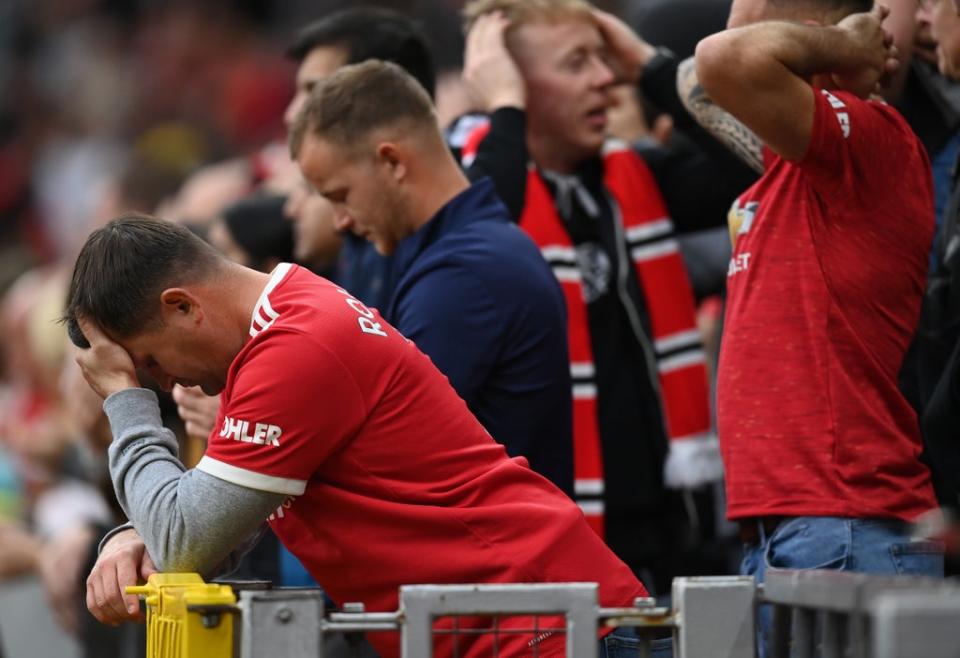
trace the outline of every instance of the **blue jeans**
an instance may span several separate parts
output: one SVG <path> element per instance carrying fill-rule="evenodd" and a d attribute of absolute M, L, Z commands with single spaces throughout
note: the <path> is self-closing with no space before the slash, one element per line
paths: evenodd
<path fill-rule="evenodd" d="M 763 582 L 766 569 L 770 567 L 788 569 L 826 569 L 886 575 L 912 575 L 944 577 L 944 549 L 942 543 L 931 541 L 911 541 L 909 526 L 901 521 L 877 519 L 853 519 L 833 517 L 794 517 L 782 521 L 768 537 L 761 529 L 759 543 L 744 546 L 741 574 L 754 576 L 758 583 Z M 770 606 L 764 605 L 759 610 L 758 626 L 760 658 L 766 657 L 772 617 Z"/>
<path fill-rule="evenodd" d="M 640 641 L 634 628 L 624 627 L 616 630 L 601 640 L 598 654 L 599 658 L 637 658 L 639 654 Z M 672 658 L 673 654 L 672 647 L 672 642 L 670 638 L 652 640 L 651 652 L 652 658 Z"/>

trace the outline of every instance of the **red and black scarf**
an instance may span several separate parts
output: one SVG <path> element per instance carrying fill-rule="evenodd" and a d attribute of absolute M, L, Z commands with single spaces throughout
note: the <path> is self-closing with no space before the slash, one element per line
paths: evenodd
<path fill-rule="evenodd" d="M 671 442 L 702 438 L 710 433 L 709 389 L 701 340 L 696 324 L 694 297 L 670 219 L 654 178 L 639 156 L 626 145 L 610 143 L 604 153 L 604 181 L 623 227 L 621 235 L 636 271 L 653 332 L 652 344 L 666 432 Z M 519 224 L 536 242 L 561 284 L 566 299 L 568 315 L 568 335 L 574 403 L 574 461 L 576 497 L 586 517 L 598 533 L 603 536 L 604 471 L 597 413 L 597 389 L 587 311 L 574 246 L 556 209 L 553 196 L 539 173 L 532 168 L 528 176 L 525 208 Z"/>
<path fill-rule="evenodd" d="M 709 388 L 704 355 L 695 315 L 695 300 L 670 219 L 654 177 L 641 159 L 627 144 L 611 140 L 603 149 L 604 182 L 623 230 L 620 234 L 636 270 L 653 333 L 651 342 L 657 372 L 655 386 L 659 392 L 668 437 L 671 442 L 708 443 L 715 440 L 711 431 Z M 604 471 L 597 411 L 597 387 L 587 310 L 575 248 L 556 209 L 555 201 L 541 175 L 531 166 L 528 176 L 524 211 L 519 224 L 535 241 L 560 283 L 567 303 L 570 367 L 573 383 L 573 415 L 575 496 L 590 525 L 604 537 Z M 479 145 L 489 132 L 489 122 L 472 128 L 463 146 L 462 161 L 466 167 L 475 156 Z"/>

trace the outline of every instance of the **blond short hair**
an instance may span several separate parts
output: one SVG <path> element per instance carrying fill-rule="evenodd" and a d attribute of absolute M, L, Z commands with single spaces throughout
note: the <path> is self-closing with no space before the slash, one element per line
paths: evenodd
<path fill-rule="evenodd" d="M 526 23 L 545 22 L 554 22 L 571 19 L 575 19 L 593 21 L 593 6 L 585 0 L 470 0 L 463 9 L 464 29 L 467 33 L 480 16 L 500 11 L 510 23 L 509 32 Z"/>
<path fill-rule="evenodd" d="M 358 148 L 371 133 L 382 128 L 401 126 L 404 132 L 423 130 L 438 134 L 436 115 L 429 95 L 413 77 L 396 64 L 375 60 L 343 67 L 315 86 L 291 129 L 289 144 L 292 157 L 296 159 L 307 134 L 313 134 L 341 147 Z"/>

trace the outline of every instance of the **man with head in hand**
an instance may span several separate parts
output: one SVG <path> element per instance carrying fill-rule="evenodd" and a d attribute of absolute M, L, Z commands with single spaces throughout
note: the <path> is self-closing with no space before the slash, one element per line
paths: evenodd
<path fill-rule="evenodd" d="M 342 289 L 298 266 L 284 265 L 263 274 L 228 261 L 186 229 L 148 216 L 124 216 L 91 234 L 79 255 L 71 282 L 66 319 L 86 379 L 102 398 L 111 425 L 110 470 L 118 499 L 135 529 L 123 529 L 108 539 L 88 580 L 87 605 L 99 620 L 114 623 L 134 618 L 139 604 L 122 590 L 156 567 L 166 571 L 197 571 L 208 577 L 229 566 L 236 552 L 266 522 L 336 602 L 362 601 L 368 611 L 396 610 L 399 585 L 412 583 L 599 582 L 601 606 L 625 606 L 646 593 L 642 585 L 598 539 L 570 498 L 492 440 L 426 355 L 371 309 Z M 137 369 L 147 370 L 161 386 L 194 385 L 222 397 L 217 427 L 197 468 L 187 471 L 178 459 L 175 436 L 161 425 L 156 395 L 139 387 Z M 557 652 L 563 636 L 521 634 L 500 638 L 500 656 L 528 655 L 531 641 L 546 655 Z M 397 634 L 376 633 L 369 640 L 384 658 L 399 655 Z M 491 636 L 461 642 L 465 656 L 490 654 Z M 449 647 L 437 647 L 434 655 L 448 655 Z"/>

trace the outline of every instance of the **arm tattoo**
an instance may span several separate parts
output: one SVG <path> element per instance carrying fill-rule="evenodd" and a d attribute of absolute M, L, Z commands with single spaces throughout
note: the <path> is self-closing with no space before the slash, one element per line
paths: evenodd
<path fill-rule="evenodd" d="M 750 167 L 759 173 L 763 172 L 762 142 L 750 129 L 711 100 L 698 81 L 694 64 L 694 58 L 690 57 L 679 64 L 677 75 L 677 91 L 684 105 L 693 118 L 705 129 L 732 151 Z"/>

